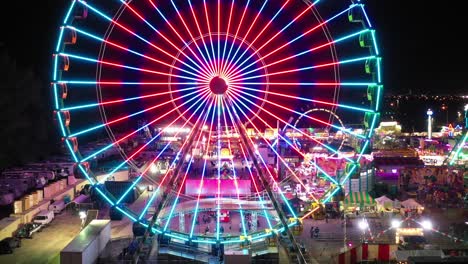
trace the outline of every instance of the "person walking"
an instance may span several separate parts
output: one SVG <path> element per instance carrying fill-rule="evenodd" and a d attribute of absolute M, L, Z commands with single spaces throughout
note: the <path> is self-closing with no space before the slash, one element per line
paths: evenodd
<path fill-rule="evenodd" d="M 314 234 L 314 226 L 311 226 L 310 231 L 310 238 L 313 238 Z"/>

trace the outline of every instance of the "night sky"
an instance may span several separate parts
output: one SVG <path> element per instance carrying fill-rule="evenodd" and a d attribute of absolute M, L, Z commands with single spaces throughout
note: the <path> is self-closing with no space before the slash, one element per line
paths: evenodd
<path fill-rule="evenodd" d="M 450 94 L 468 93 L 468 48 L 466 12 L 461 1 L 442 2 L 397 0 L 368 0 L 368 12 L 376 28 L 383 56 L 385 90 L 387 94 L 407 93 L 410 89 L 414 93 Z M 50 74 L 51 53 L 57 37 L 57 30 L 69 1 L 61 0 L 48 0 L 46 1 L 29 1 L 23 5 L 5 11 L 15 15 L 13 20 L 5 21 L 4 13 L 0 41 L 0 64 L 2 69 L 0 85 L 2 92 L 0 103 L 2 126 L 1 137 L 5 142 L 0 151 L 0 167 L 38 157 L 37 153 L 48 149 L 52 152 L 57 141 L 55 129 L 47 122 L 51 122 L 52 101 L 48 89 Z"/>

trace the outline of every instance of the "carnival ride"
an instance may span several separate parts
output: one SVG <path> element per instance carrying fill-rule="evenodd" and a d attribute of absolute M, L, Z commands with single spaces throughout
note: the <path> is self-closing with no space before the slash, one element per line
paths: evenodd
<path fill-rule="evenodd" d="M 152 233 L 176 240 L 201 244 L 226 244 L 252 242 L 284 232 L 297 248 L 291 229 L 297 230 L 302 220 L 320 207 L 299 214 L 293 209 L 281 188 L 271 189 L 280 178 L 274 166 L 279 164 L 303 185 L 274 142 L 303 157 L 308 154 L 275 129 L 286 127 L 322 147 L 332 154 L 339 154 L 339 149 L 306 133 L 287 120 L 292 116 L 307 120 L 310 128 L 318 125 L 338 132 L 355 141 L 359 147 L 353 157 L 343 157 L 347 163 L 345 174 L 338 180 L 314 163 L 310 162 L 331 184 L 329 190 L 320 197 L 309 194 L 316 205 L 330 201 L 352 174 L 357 173 L 362 155 L 369 151 L 371 134 L 379 122 L 380 101 L 382 96 L 381 61 L 375 32 L 361 0 L 339 1 L 330 5 L 322 1 L 171 1 L 163 5 L 153 1 L 76 1 L 71 2 L 58 33 L 58 40 L 54 51 L 52 83 L 54 114 L 65 145 L 96 192 L 112 207 L 147 229 L 143 241 Z M 120 151 L 121 159 L 112 170 L 99 177 L 81 164 L 111 149 Z M 124 166 L 132 167 L 137 173 L 127 191 L 119 197 L 113 197 L 103 184 Z M 156 186 L 143 206 L 137 210 L 122 202 L 131 189 L 140 185 Z M 106 135 L 112 142 L 83 157 L 80 150 L 82 144 L 99 140 Z M 197 230 L 200 215 L 213 211 L 214 231 L 208 233 Z M 230 218 L 239 220 L 239 232 L 221 232 L 223 218 L 227 210 Z M 318 105 L 329 116 L 320 118 L 296 108 L 302 104 Z M 349 122 L 362 122 L 364 131 L 360 133 L 333 122 L 338 116 Z M 184 190 L 189 179 L 198 181 L 198 195 L 186 195 Z M 249 227 L 246 214 L 254 221 L 261 218 L 261 228 Z M 250 181 L 251 187 L 248 191 L 238 188 L 240 179 Z M 159 161 L 163 158 L 170 165 L 161 173 Z M 232 156 L 221 161 L 222 149 L 228 149 Z M 264 135 L 264 130 L 276 131 L 273 139 Z M 259 153 L 260 144 L 266 149 L 266 156 Z M 227 190 L 224 186 L 234 186 L 234 190 Z"/>

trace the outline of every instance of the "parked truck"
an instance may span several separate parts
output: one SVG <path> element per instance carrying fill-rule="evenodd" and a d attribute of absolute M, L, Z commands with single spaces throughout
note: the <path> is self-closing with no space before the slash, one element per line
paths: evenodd
<path fill-rule="evenodd" d="M 79 264 L 95 263 L 109 241 L 111 236 L 111 227 L 110 220 L 93 220 L 84 228 L 81 231 L 60 253 L 60 264 Z"/>

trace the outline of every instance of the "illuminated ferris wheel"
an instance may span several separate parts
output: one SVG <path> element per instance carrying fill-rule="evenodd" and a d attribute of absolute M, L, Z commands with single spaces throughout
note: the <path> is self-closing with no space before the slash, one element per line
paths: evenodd
<path fill-rule="evenodd" d="M 380 101 L 383 90 L 380 71 L 381 63 L 375 32 L 361 1 L 256 1 L 252 0 L 224 1 L 217 0 L 159 1 L 78 1 L 71 1 L 59 31 L 53 58 L 53 88 L 55 113 L 65 145 L 95 190 L 109 205 L 145 227 L 150 232 L 179 240 L 197 243 L 239 243 L 258 240 L 297 226 L 307 214 L 296 210 L 290 203 L 284 190 L 272 188 L 279 179 L 269 155 L 294 176 L 294 168 L 282 157 L 265 131 L 284 127 L 305 137 L 333 153 L 338 153 L 338 149 L 303 132 L 288 121 L 291 116 L 299 116 L 311 124 L 320 125 L 355 139 L 360 146 L 354 157 L 345 157 L 348 164 L 346 174 L 340 179 L 325 175 L 331 189 L 321 197 L 310 194 L 310 198 L 320 203 L 328 201 L 357 169 L 362 155 L 368 151 L 372 132 L 379 121 Z M 107 173 L 99 174 L 80 165 L 116 149 L 120 153 L 119 160 Z M 129 167 L 136 173 L 130 177 L 127 191 L 115 196 L 105 185 L 118 171 Z M 135 187 L 150 185 L 154 187 L 142 203 L 126 204 L 126 197 Z M 346 122 L 363 122 L 364 132 L 359 133 L 331 121 L 337 115 Z M 288 143 L 286 147 L 302 159 L 306 154 L 281 133 L 275 132 L 276 139 Z M 298 108 L 309 103 L 321 108 L 328 116 L 320 117 L 311 112 L 303 113 Z M 84 145 L 108 137 L 107 143 L 89 151 Z"/>

